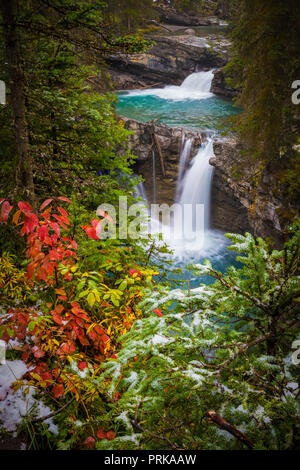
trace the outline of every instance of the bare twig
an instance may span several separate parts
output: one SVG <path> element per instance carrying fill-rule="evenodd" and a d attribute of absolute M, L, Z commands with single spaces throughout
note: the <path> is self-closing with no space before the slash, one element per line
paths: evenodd
<path fill-rule="evenodd" d="M 235 437 L 248 447 L 248 448 L 253 449 L 254 444 L 253 443 L 249 437 L 244 434 L 225 420 L 225 419 L 220 416 L 214 411 L 208 411 L 206 414 L 207 418 L 211 421 L 217 424 L 220 428 L 225 430 Z"/>
<path fill-rule="evenodd" d="M 31 420 L 30 419 L 31 423 L 36 423 L 44 421 L 57 415 L 67 408 L 75 399 L 75 397 L 72 397 L 65 405 L 58 410 L 49 414 L 46 416 L 38 418 Z"/>

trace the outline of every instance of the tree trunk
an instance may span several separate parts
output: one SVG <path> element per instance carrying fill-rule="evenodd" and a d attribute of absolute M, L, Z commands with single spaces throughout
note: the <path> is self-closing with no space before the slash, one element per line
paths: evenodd
<path fill-rule="evenodd" d="M 14 120 L 15 138 L 17 157 L 17 162 L 15 174 L 15 183 L 14 194 L 21 197 L 34 205 L 35 201 L 35 197 L 33 175 L 33 164 L 29 149 L 28 128 L 25 112 L 25 77 L 20 58 L 20 40 L 18 36 L 17 25 L 18 0 L 0 0 L 0 7 L 3 20 L 3 27 L 5 47 L 6 59 L 9 77 L 10 99 Z"/>

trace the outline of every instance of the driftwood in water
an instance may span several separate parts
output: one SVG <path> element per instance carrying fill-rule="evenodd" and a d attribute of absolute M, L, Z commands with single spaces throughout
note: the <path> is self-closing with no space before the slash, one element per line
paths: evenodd
<path fill-rule="evenodd" d="M 171 33 L 173 32 L 173 31 L 160 23 L 159 23 L 155 20 L 149 20 L 148 23 L 151 23 L 164 29 Z"/>
<path fill-rule="evenodd" d="M 151 88 L 154 88 L 152 87 L 163 85 L 163 82 L 157 82 L 159 83 L 150 84 L 152 85 L 147 85 L 140 87 L 135 88 L 135 89 L 140 90 Z"/>

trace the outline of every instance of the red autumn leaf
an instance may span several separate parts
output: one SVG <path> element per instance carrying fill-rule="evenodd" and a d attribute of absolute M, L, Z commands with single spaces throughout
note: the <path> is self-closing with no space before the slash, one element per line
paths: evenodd
<path fill-rule="evenodd" d="M 22 237 L 25 233 L 31 233 L 38 224 L 38 218 L 35 214 L 26 212 L 28 213 L 24 213 L 24 217 L 23 220 L 24 224 L 22 229 L 20 233 L 21 233 Z"/>
<path fill-rule="evenodd" d="M 63 378 L 61 376 L 61 370 L 57 367 L 56 367 L 53 372 L 53 375 L 55 380 L 60 383 L 63 383 Z"/>
<path fill-rule="evenodd" d="M 67 221 L 66 222 L 67 224 L 68 218 L 68 214 L 62 207 L 58 207 L 58 210 L 63 217 L 63 220 Z"/>
<path fill-rule="evenodd" d="M 56 250 L 50 250 L 49 252 L 49 256 L 51 260 L 60 260 L 61 258 L 61 257 Z"/>
<path fill-rule="evenodd" d="M 48 237 L 48 227 L 45 225 L 41 225 L 43 226 L 39 226 L 37 230 L 39 237 L 41 241 L 44 241 L 45 237 Z"/>
<path fill-rule="evenodd" d="M 54 230 L 57 236 L 60 236 L 60 228 L 58 223 L 54 222 L 50 223 L 49 222 L 50 227 Z"/>
<path fill-rule="evenodd" d="M 106 335 L 104 334 L 102 337 L 102 339 L 103 343 L 107 343 L 108 342 L 110 338 Z"/>
<path fill-rule="evenodd" d="M 55 310 L 55 313 L 56 311 L 59 315 L 64 309 L 63 305 L 59 304 L 58 306 L 57 304 L 54 310 Z M 57 290 L 56 291 L 57 293 Z"/>
<path fill-rule="evenodd" d="M 135 273 L 136 274 L 139 276 L 141 276 L 141 272 L 137 270 L 133 269 L 129 269 L 129 273 L 132 277 Z"/>
<path fill-rule="evenodd" d="M 88 340 L 85 336 L 81 335 L 79 337 L 78 335 L 79 342 L 80 340 L 81 345 L 86 346 L 90 346 L 90 344 Z"/>
<path fill-rule="evenodd" d="M 57 199 L 65 202 L 71 203 L 71 200 L 65 197 L 61 196 L 57 197 Z"/>
<path fill-rule="evenodd" d="M 84 442 L 85 447 L 90 448 L 94 448 L 95 444 L 95 439 L 91 436 L 89 436 L 89 438 L 88 436 Z"/>
<path fill-rule="evenodd" d="M 63 343 L 60 347 L 58 351 L 59 354 L 70 354 L 74 353 L 74 352 L 76 348 L 74 343 Z"/>
<path fill-rule="evenodd" d="M 86 233 L 90 238 L 94 239 L 98 239 L 98 237 L 94 228 L 90 226 L 81 226 L 81 227 Z"/>
<path fill-rule="evenodd" d="M 46 199 L 42 204 L 40 208 L 40 212 L 41 211 L 50 204 L 53 200 L 54 199 Z"/>
<path fill-rule="evenodd" d="M 22 355 L 22 360 L 26 363 L 28 361 L 29 357 L 29 351 L 24 351 Z"/>
<path fill-rule="evenodd" d="M 111 216 L 110 217 L 107 213 L 100 209 L 97 209 L 96 215 L 105 218 L 112 223 L 114 223 L 114 221 Z"/>
<path fill-rule="evenodd" d="M 59 398 L 59 397 L 63 396 L 64 392 L 64 386 L 61 384 L 57 384 L 53 386 L 52 391 L 53 394 L 55 398 Z"/>
<path fill-rule="evenodd" d="M 155 313 L 160 317 L 162 317 L 163 316 L 161 312 L 161 309 L 156 309 L 152 311 L 154 311 L 154 313 Z"/>
<path fill-rule="evenodd" d="M 110 430 L 112 431 L 108 431 L 107 434 L 107 438 L 108 440 L 112 440 L 115 439 L 116 435 L 114 431 Z"/>
<path fill-rule="evenodd" d="M 27 281 L 29 281 L 32 277 L 34 273 L 35 267 L 34 263 L 30 263 L 27 267 Z"/>
<path fill-rule="evenodd" d="M 48 366 L 46 362 L 40 362 L 35 368 L 32 372 L 35 372 L 40 375 L 48 370 Z"/>
<path fill-rule="evenodd" d="M 1 210 L 1 217 L 2 221 L 6 224 L 8 219 L 9 213 L 10 213 L 13 206 L 6 200 L 5 200 L 2 205 Z"/>
<path fill-rule="evenodd" d="M 87 363 L 83 361 L 78 364 L 78 368 L 81 370 L 85 370 L 83 369 L 87 368 Z"/>
<path fill-rule="evenodd" d="M 55 312 L 50 312 L 52 313 L 52 317 L 55 322 L 59 325 L 62 325 L 63 323 L 62 317 L 57 313 Z"/>
<path fill-rule="evenodd" d="M 49 372 L 44 372 L 41 376 L 42 380 L 46 382 L 48 382 L 48 384 L 52 382 L 52 374 Z"/>
<path fill-rule="evenodd" d="M 97 437 L 100 439 L 105 439 L 107 437 L 107 433 L 101 428 L 99 429 L 98 429 L 97 433 Z"/>
<path fill-rule="evenodd" d="M 20 210 L 24 213 L 28 212 L 32 212 L 33 210 L 31 206 L 27 203 L 23 201 L 22 201 L 18 203 L 18 206 Z"/>
<path fill-rule="evenodd" d="M 32 351 L 34 355 L 35 358 L 40 358 L 44 356 L 45 354 L 45 352 L 41 350 L 41 349 L 37 347 L 39 346 L 34 346 L 32 349 Z"/>

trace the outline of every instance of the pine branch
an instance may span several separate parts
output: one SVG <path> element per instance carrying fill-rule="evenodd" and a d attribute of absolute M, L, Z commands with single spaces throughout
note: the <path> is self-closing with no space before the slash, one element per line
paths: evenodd
<path fill-rule="evenodd" d="M 235 437 L 248 447 L 249 449 L 253 449 L 254 444 L 253 443 L 250 438 L 243 433 L 228 422 L 214 411 L 207 411 L 206 415 L 210 422 L 211 421 L 217 424 L 220 428 L 225 430 Z"/>

